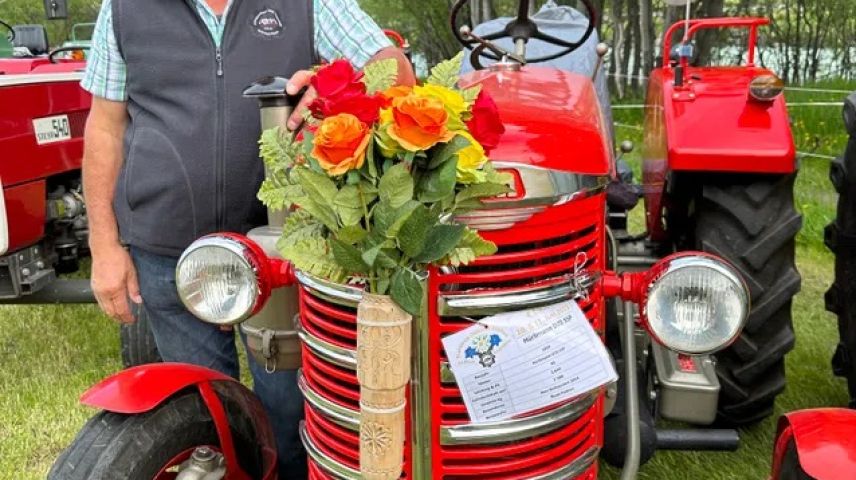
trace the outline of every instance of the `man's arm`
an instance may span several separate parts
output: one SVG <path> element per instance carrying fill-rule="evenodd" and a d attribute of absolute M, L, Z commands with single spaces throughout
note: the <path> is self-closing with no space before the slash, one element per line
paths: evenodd
<path fill-rule="evenodd" d="M 127 299 L 131 300 L 138 304 L 142 302 L 136 277 L 136 273 L 129 255 L 121 244 L 115 214 L 112 203 L 118 176 L 123 160 L 123 138 L 127 123 L 127 106 L 125 102 L 117 102 L 94 96 L 86 126 L 84 138 L 83 183 L 86 200 L 90 234 L 89 242 L 92 255 L 92 287 L 101 309 L 109 316 L 126 323 L 134 322 Z"/>
<path fill-rule="evenodd" d="M 399 85 L 406 85 L 411 86 L 416 83 L 416 78 L 411 63 L 400 49 L 393 47 L 387 47 L 377 52 L 367 63 L 390 59 L 395 59 L 398 63 L 398 75 L 396 83 Z M 303 123 L 303 112 L 312 102 L 318 96 L 311 86 L 306 92 L 292 114 L 288 121 L 287 127 L 291 130 L 297 129 Z M 309 85 L 313 72 L 305 70 L 295 73 L 291 78 L 286 88 L 288 95 L 295 95 L 304 87 Z"/>

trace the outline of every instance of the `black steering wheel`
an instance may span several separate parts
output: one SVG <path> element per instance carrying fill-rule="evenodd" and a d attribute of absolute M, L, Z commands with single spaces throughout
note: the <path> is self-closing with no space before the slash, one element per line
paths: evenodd
<path fill-rule="evenodd" d="M 53 50 L 48 54 L 48 58 L 51 63 L 58 63 L 58 59 L 56 57 L 57 54 L 72 51 L 83 51 L 91 49 L 89 46 L 67 46 L 65 47 L 60 47 Z"/>
<path fill-rule="evenodd" d="M 13 27 L 6 23 L 1 20 L 0 21 L 0 25 L 8 31 L 6 35 L 8 41 L 11 42 L 15 39 L 16 33 Z"/>
<path fill-rule="evenodd" d="M 480 36 L 479 38 L 488 42 L 501 38 L 512 38 L 515 42 L 519 40 L 527 42 L 531 39 L 536 39 L 562 48 L 555 53 L 538 57 L 529 57 L 522 59 L 526 63 L 535 63 L 547 61 L 564 56 L 577 49 L 587 41 L 594 31 L 596 23 L 596 11 L 590 0 L 579 0 L 585 5 L 588 15 L 588 25 L 583 35 L 577 41 L 571 42 L 552 36 L 540 31 L 534 21 L 530 19 L 528 13 L 531 0 L 519 0 L 517 17 L 508 23 L 503 30 Z M 471 0 L 457 0 L 450 10 L 450 22 L 453 33 L 458 41 L 465 47 L 474 50 L 469 60 L 477 70 L 483 68 L 478 57 L 483 57 L 497 61 L 502 60 L 497 48 L 493 48 L 472 38 L 466 38 L 458 24 L 458 17 L 461 10 Z"/>

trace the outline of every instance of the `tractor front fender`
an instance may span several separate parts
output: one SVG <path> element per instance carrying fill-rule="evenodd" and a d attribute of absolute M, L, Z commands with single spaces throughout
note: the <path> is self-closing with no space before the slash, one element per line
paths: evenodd
<path fill-rule="evenodd" d="M 843 472 L 856 472 L 856 411 L 845 409 L 827 408 L 797 411 L 786 414 L 780 418 L 773 460 L 773 480 L 779 479 L 780 469 L 788 445 L 792 439 L 795 445 L 800 466 L 805 473 L 817 480 L 829 480 L 840 479 Z"/>
<path fill-rule="evenodd" d="M 178 392 L 189 387 L 196 387 L 200 384 L 215 381 L 237 381 L 224 374 L 202 367 L 187 364 L 171 363 L 156 363 L 129 368 L 106 378 L 86 391 L 81 397 L 80 402 L 85 405 L 121 414 L 139 414 L 152 410 Z"/>
<path fill-rule="evenodd" d="M 195 365 L 176 363 L 159 363 L 138 366 L 126 369 L 103 380 L 85 392 L 81 397 L 81 404 L 120 414 L 141 414 L 155 409 L 177 393 L 188 388 L 197 389 L 210 413 L 219 437 L 219 445 L 225 457 L 230 480 L 249 480 L 249 476 L 241 468 L 230 426 L 230 417 L 241 414 L 252 423 L 256 438 L 252 442 L 261 448 L 263 457 L 263 480 L 277 480 L 277 455 L 272 431 L 260 401 L 235 379 L 219 372 Z"/>

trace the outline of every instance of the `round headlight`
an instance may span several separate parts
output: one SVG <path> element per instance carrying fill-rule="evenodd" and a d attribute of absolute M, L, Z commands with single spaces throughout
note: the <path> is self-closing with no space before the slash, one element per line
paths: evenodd
<path fill-rule="evenodd" d="M 176 283 L 179 297 L 189 311 L 202 320 L 211 323 L 223 325 L 239 323 L 255 313 L 265 299 L 265 291 L 261 276 L 261 270 L 264 264 L 260 261 L 258 253 L 249 240 L 236 236 L 214 235 L 200 238 L 188 247 L 179 259 L 176 270 Z"/>
<path fill-rule="evenodd" d="M 781 94 L 784 89 L 784 83 L 782 79 L 772 74 L 765 74 L 754 78 L 750 83 L 749 90 L 751 97 L 759 101 L 771 101 L 780 94 Z"/>
<path fill-rule="evenodd" d="M 665 259 L 655 270 L 655 274 L 649 286 L 643 312 L 650 332 L 655 339 L 671 350 L 688 354 L 703 354 L 715 352 L 727 346 L 735 340 L 742 330 L 749 312 L 749 293 L 742 279 L 733 267 L 713 257 L 697 255 L 683 255 Z"/>

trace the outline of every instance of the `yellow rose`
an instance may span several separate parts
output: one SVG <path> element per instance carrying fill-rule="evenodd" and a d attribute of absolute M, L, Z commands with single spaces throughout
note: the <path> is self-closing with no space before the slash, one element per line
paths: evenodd
<path fill-rule="evenodd" d="M 457 173 L 457 181 L 461 183 L 480 183 L 485 181 L 485 174 L 481 169 L 488 160 L 483 148 L 468 132 L 458 132 L 458 134 L 469 140 L 470 145 L 464 148 L 458 152 Z"/>

